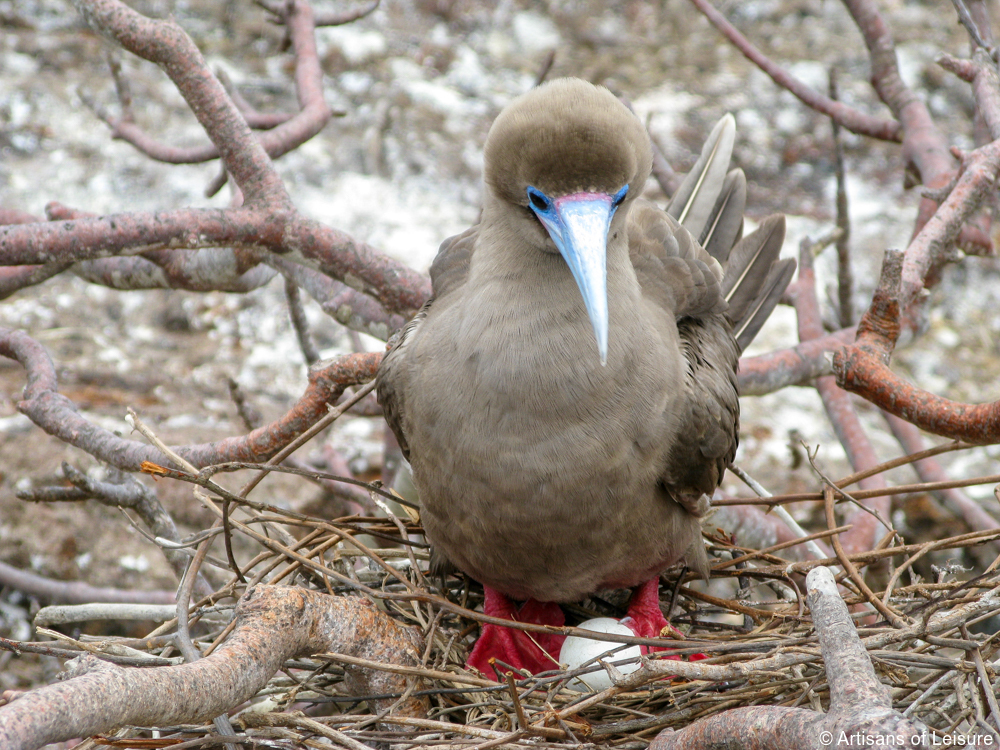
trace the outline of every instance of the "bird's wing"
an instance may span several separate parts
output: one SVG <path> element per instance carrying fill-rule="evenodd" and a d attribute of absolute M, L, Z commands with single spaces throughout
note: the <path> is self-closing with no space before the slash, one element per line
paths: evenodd
<path fill-rule="evenodd" d="M 445 240 L 440 247 L 430 269 L 432 284 L 432 297 L 410 321 L 389 340 L 386 353 L 377 373 L 377 399 L 383 410 L 385 420 L 396 437 L 404 457 L 409 460 L 410 455 L 407 434 L 408 430 L 403 416 L 406 412 L 401 377 L 401 369 L 406 367 L 405 359 L 407 343 L 426 317 L 430 307 L 438 301 L 445 299 L 463 286 L 467 278 L 469 266 L 478 236 L 479 226 L 475 225 L 461 233 Z"/>
<path fill-rule="evenodd" d="M 778 301 L 794 271 L 794 260 L 778 261 L 785 228 L 783 216 L 768 217 L 752 234 L 742 238 L 747 183 L 741 169 L 728 170 L 735 136 L 735 121 L 727 114 L 713 129 L 697 162 L 663 212 L 648 204 L 636 204 L 629 222 L 630 253 L 645 296 L 675 316 L 681 353 L 688 367 L 677 414 L 684 439 L 675 442 L 666 459 L 662 482 L 676 499 L 697 516 L 708 510 L 704 495 L 710 495 L 720 483 L 726 467 L 732 462 L 738 444 L 739 408 L 736 372 L 740 351 L 750 342 Z"/>
<path fill-rule="evenodd" d="M 708 510 L 703 495 L 710 495 L 718 485 L 725 469 L 734 457 L 737 443 L 739 411 L 735 371 L 739 353 L 726 312 L 727 307 L 722 284 L 724 276 L 721 266 L 673 217 L 649 203 L 637 202 L 630 213 L 628 227 L 631 257 L 644 297 L 674 317 L 679 338 L 679 355 L 685 360 L 684 380 L 679 385 L 681 397 L 671 403 L 683 439 L 675 441 L 666 457 L 662 481 L 672 496 L 694 515 L 702 515 Z"/>
<path fill-rule="evenodd" d="M 720 263 L 695 241 L 690 232 L 669 215 L 651 203 L 638 199 L 629 212 L 627 227 L 630 256 L 645 297 L 653 301 L 678 319 L 724 312 L 727 308 L 722 285 L 724 274 Z"/>
<path fill-rule="evenodd" d="M 714 299 L 714 283 L 691 290 L 673 292 L 675 298 L 688 301 L 687 306 L 675 307 L 681 351 L 687 365 L 683 399 L 678 414 L 684 439 L 673 445 L 667 458 L 663 481 L 674 497 L 691 512 L 701 516 L 708 508 L 702 495 L 711 495 L 721 482 L 724 471 L 733 461 L 738 444 L 739 406 L 736 373 L 740 354 L 760 328 L 779 300 L 795 269 L 795 260 L 777 260 L 785 231 L 784 216 L 771 216 L 733 248 L 718 290 L 720 299 Z M 694 257 L 703 261 L 708 252 L 698 247 Z M 640 277 L 644 291 L 655 284 Z M 672 234 L 675 239 L 685 230 L 681 226 Z M 662 279 L 656 279 L 657 288 L 666 285 Z M 679 282 L 673 279 L 672 286 L 677 287 Z"/>
<path fill-rule="evenodd" d="M 463 232 L 447 239 L 442 243 L 436 256 L 430 267 L 430 275 L 432 283 L 432 299 L 443 298 L 462 286 L 467 279 L 470 263 L 479 233 L 479 225 L 476 224 Z"/>
<path fill-rule="evenodd" d="M 741 230 L 746 191 L 746 183 L 740 170 L 729 171 L 729 164 L 735 140 L 735 119 L 728 113 L 720 119 L 706 140 L 699 158 L 668 204 L 666 212 L 685 227 L 707 250 L 718 244 L 723 254 L 711 253 L 723 264 L 738 235 L 727 245 L 725 239 L 718 243 L 708 241 L 715 234 L 727 238 Z M 719 223 L 722 217 L 736 219 L 736 228 Z"/>

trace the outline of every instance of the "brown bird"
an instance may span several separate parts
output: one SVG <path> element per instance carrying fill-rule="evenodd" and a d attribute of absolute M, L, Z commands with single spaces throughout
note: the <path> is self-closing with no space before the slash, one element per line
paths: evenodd
<path fill-rule="evenodd" d="M 791 277 L 795 261 L 776 261 L 784 235 L 784 217 L 772 216 L 741 241 L 746 184 L 742 171 L 727 169 L 736 129 L 731 115 L 717 124 L 698 162 L 665 211 L 639 198 L 651 170 L 651 144 L 641 121 L 608 90 L 577 79 L 560 79 L 540 86 L 512 102 L 494 121 L 485 145 L 482 223 L 444 242 L 432 266 L 433 298 L 394 340 L 378 371 L 378 398 L 411 468 L 421 501 L 423 525 L 437 555 L 486 586 L 486 613 L 511 619 L 562 624 L 558 602 L 574 602 L 603 589 L 641 586 L 633 596 L 627 621 L 639 635 L 658 636 L 666 623 L 658 605 L 658 575 L 679 559 L 706 575 L 707 558 L 700 534 L 701 519 L 738 445 L 739 410 L 736 374 L 739 353 L 760 327 Z M 559 640 L 486 625 L 468 663 L 485 672 L 492 658 L 535 672 L 556 667 Z M 509 599 L 530 600 L 518 612 Z"/>

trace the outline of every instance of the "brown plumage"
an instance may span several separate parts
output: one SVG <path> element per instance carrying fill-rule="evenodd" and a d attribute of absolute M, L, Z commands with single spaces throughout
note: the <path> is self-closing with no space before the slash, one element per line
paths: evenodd
<path fill-rule="evenodd" d="M 701 517 L 737 447 L 739 410 L 735 372 L 740 348 L 765 318 L 792 274 L 792 262 L 775 262 L 784 232 L 783 217 L 770 217 L 755 233 L 740 241 L 746 187 L 742 172 L 727 170 L 734 130 L 731 117 L 717 126 L 698 164 L 666 212 L 638 198 L 650 171 L 651 149 L 644 127 L 610 92 L 573 78 L 539 86 L 507 107 L 491 127 L 485 149 L 482 223 L 444 242 L 431 269 L 434 297 L 394 342 L 378 372 L 378 397 L 414 473 L 426 533 L 438 553 L 475 579 L 513 598 L 560 602 L 578 600 L 601 589 L 636 586 L 681 559 L 704 573 L 708 565 L 700 535 Z M 610 218 L 606 244 L 607 362 L 601 364 L 592 320 L 574 276 L 543 223 L 545 198 L 575 200 L 580 196 L 622 201 Z M 738 343 L 733 330 L 749 326 Z"/>

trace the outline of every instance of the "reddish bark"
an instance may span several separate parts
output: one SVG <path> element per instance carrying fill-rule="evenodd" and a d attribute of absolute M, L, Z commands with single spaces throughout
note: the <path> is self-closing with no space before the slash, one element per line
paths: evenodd
<path fill-rule="evenodd" d="M 801 385 L 818 377 L 832 373 L 831 354 L 855 338 L 856 328 L 852 327 L 802 342 L 794 347 L 773 351 L 762 355 L 742 358 L 739 363 L 738 381 L 741 395 L 762 395 L 776 391 L 789 385 Z"/>
<path fill-rule="evenodd" d="M 46 265 L 0 266 L 0 299 L 4 299 L 21 289 L 37 285 L 67 270 L 73 264 L 63 263 L 55 263 Z"/>
<path fill-rule="evenodd" d="M 132 53 L 158 64 L 168 74 L 217 148 L 226 169 L 246 199 L 244 207 L 219 210 L 182 209 L 170 212 L 140 213 L 0 228 L 0 255 L 8 266 L 62 263 L 135 253 L 154 248 L 198 248 L 226 246 L 277 252 L 318 269 L 379 300 L 389 311 L 412 315 L 431 294 L 427 278 L 335 230 L 304 218 L 294 209 L 263 145 L 259 142 L 217 78 L 211 72 L 199 50 L 181 28 L 171 21 L 156 21 L 143 17 L 116 0 L 93 0 L 80 6 L 88 21 Z M 297 70 L 298 90 L 312 93 L 319 85 L 314 71 Z"/>
<path fill-rule="evenodd" d="M 4 299 L 23 288 L 33 286 L 61 273 L 69 268 L 71 264 L 48 264 L 50 265 L 0 266 L 0 299 Z M 20 210 L 0 207 L 0 226 L 7 225 L 30 224 L 38 222 L 43 220 L 31 214 Z"/>
<path fill-rule="evenodd" d="M 871 83 L 882 100 L 891 110 L 903 129 L 903 157 L 917 172 L 923 185 L 932 189 L 938 189 L 948 184 L 955 173 L 956 163 L 950 154 L 948 141 L 935 124 L 925 104 L 903 82 L 899 72 L 893 39 L 875 3 L 870 0 L 843 0 L 865 41 L 871 60 Z M 925 197 L 921 202 L 914 235 L 918 233 L 937 208 L 937 203 Z"/>
<path fill-rule="evenodd" d="M 901 123 L 864 114 L 849 106 L 814 91 L 771 60 L 751 43 L 707 0 L 691 0 L 692 4 L 746 57 L 768 75 L 781 87 L 787 90 L 809 107 L 830 117 L 847 129 L 857 134 L 890 141 L 902 141 Z"/>
<path fill-rule="evenodd" d="M 0 207 L 0 225 L 25 224 L 37 222 L 42 220 L 32 214 L 18 209 Z"/>
<path fill-rule="evenodd" d="M 877 292 L 858 329 L 857 343 L 836 352 L 833 364 L 839 386 L 860 395 L 889 412 L 935 434 L 974 443 L 988 443 L 1000 441 L 1000 402 L 980 405 L 961 404 L 941 398 L 912 386 L 893 374 L 887 365 L 899 335 L 901 314 L 919 300 L 920 293 L 936 279 L 951 247 L 983 200 L 994 189 L 1000 169 L 1000 141 L 995 140 L 965 156 L 960 175 L 940 207 L 925 198 L 913 237 L 905 253 L 887 252 Z M 925 106 L 906 88 L 899 77 L 889 32 L 873 4 L 860 0 L 844 0 L 863 34 L 872 56 L 874 86 L 904 124 L 904 154 L 918 168 L 925 185 L 936 188 L 949 184 L 953 169 L 946 142 L 930 118 Z M 974 94 L 994 138 L 1000 133 L 1000 79 L 987 54 L 978 50 L 972 64 L 948 62 L 950 69 L 972 80 Z"/>
<path fill-rule="evenodd" d="M 57 392 L 58 386 L 54 366 L 45 349 L 24 333 L 0 328 L 0 354 L 16 360 L 27 370 L 27 384 L 18 409 L 45 431 L 124 471 L 139 471 L 143 461 L 169 466 L 173 464 L 157 449 L 146 444 L 122 438 L 89 422 L 80 415 L 72 402 Z M 327 414 L 329 405 L 336 402 L 347 386 L 371 380 L 381 359 L 381 353 L 363 353 L 344 356 L 332 361 L 322 362 L 309 371 L 309 385 L 301 398 L 284 416 L 243 436 L 226 438 L 215 443 L 174 447 L 178 454 L 199 468 L 231 461 L 262 461 L 272 456 Z"/>
<path fill-rule="evenodd" d="M 827 415 L 856 472 L 867 470 L 877 465 L 876 453 L 861 424 L 848 393 L 840 388 L 830 375 L 817 378 L 815 386 L 821 397 Z M 819 337 L 823 332 L 815 289 L 815 275 L 812 263 L 811 247 L 804 243 L 799 260 L 799 277 L 793 293 L 799 324 L 799 336 L 804 341 Z M 885 532 L 885 527 L 869 513 L 857 509 L 850 518 L 853 527 L 841 536 L 848 555 L 871 549 Z M 887 497 L 867 499 L 864 504 L 878 513 L 883 519 L 888 520 L 891 500 Z M 860 486 L 865 489 L 884 488 L 885 482 L 883 475 L 874 475 L 861 481 Z"/>
<path fill-rule="evenodd" d="M 171 288 L 195 291 L 214 291 L 245 292 L 263 285 L 273 278 L 274 273 L 260 264 L 266 263 L 307 290 L 329 315 L 345 326 L 385 340 L 407 321 L 404 316 L 387 312 L 374 298 L 350 288 L 319 272 L 279 256 L 248 250 L 221 248 L 207 251 L 149 250 L 137 256 L 105 258 L 88 261 L 23 267 L 0 265 L 0 299 L 22 288 L 39 283 L 75 265 L 74 272 L 88 281 L 119 289 Z M 95 218 L 92 214 L 51 201 L 45 208 L 49 221 Z M 0 211 L 0 223 L 38 223 L 43 220 L 25 212 L 10 211 L 5 214 Z"/>
<path fill-rule="evenodd" d="M 273 159 L 293 150 L 320 132 L 333 114 L 324 99 L 322 89 L 322 73 L 315 42 L 313 12 L 308 2 L 280 3 L 281 18 L 289 32 L 296 64 L 295 73 L 296 92 L 301 109 L 296 115 L 262 119 L 273 128 L 257 137 L 267 154 Z M 149 135 L 127 116 L 115 117 L 98 112 L 112 130 L 113 137 L 125 140 L 154 160 L 176 164 L 205 162 L 220 157 L 220 151 L 216 143 L 195 147 L 176 147 L 161 143 Z"/>
<path fill-rule="evenodd" d="M 895 375 L 887 365 L 899 334 L 900 299 L 903 282 L 903 253 L 888 251 L 884 260 L 880 281 L 871 305 L 859 324 L 857 342 L 835 353 L 833 362 L 838 384 L 844 389 L 857 393 L 881 408 L 931 433 L 970 443 L 988 444 L 1000 441 L 1000 401 L 978 405 L 963 404 L 939 397 L 916 387 Z"/>
<path fill-rule="evenodd" d="M 139 212 L 73 220 L 0 227 L 0 255 L 6 264 L 14 266 L 73 262 L 142 252 L 148 248 L 184 248 L 231 247 L 272 251 L 317 269 L 376 299 L 389 311 L 409 315 L 419 308 L 430 295 L 430 283 L 426 277 L 339 231 L 303 217 L 291 208 L 248 205 L 230 209 L 181 209 L 163 212 Z"/>
<path fill-rule="evenodd" d="M 269 130 L 278 126 L 291 119 L 293 115 L 288 113 L 280 112 L 260 112 L 249 102 L 243 96 L 229 78 L 223 69 L 219 69 L 216 73 L 235 104 L 252 129 L 259 130 Z"/>
<path fill-rule="evenodd" d="M 940 189 L 948 185 L 955 175 L 956 165 L 946 138 L 936 126 L 925 104 L 903 82 L 899 72 L 892 36 L 876 5 L 868 0 L 844 0 L 868 48 L 871 61 L 871 83 L 881 99 L 892 111 L 896 121 L 880 120 L 866 116 L 842 104 L 809 89 L 760 52 L 744 37 L 706 0 L 691 0 L 694 5 L 746 56 L 781 86 L 799 98 L 808 106 L 829 116 L 844 127 L 858 133 L 902 142 L 904 159 L 919 174 L 922 184 L 931 189 Z M 918 290 L 928 280 L 936 281 L 938 268 L 915 253 L 910 260 L 920 270 Z M 930 198 L 923 198 L 913 235 L 917 236 L 937 211 L 937 203 Z M 992 245 L 983 231 L 966 230 L 965 241 L 982 251 Z M 974 87 L 978 101 L 995 103 L 983 107 L 985 113 L 997 114 L 996 95 L 990 100 Z M 972 67 L 956 63 L 955 69 L 971 76 Z M 985 89 L 995 88 L 991 81 L 983 81 L 980 86 Z M 949 241 L 954 240 L 962 226 L 949 235 Z M 917 274 L 907 274 L 907 278 L 917 279 Z M 1000 137 L 991 127 L 994 138 Z"/>
<path fill-rule="evenodd" d="M 389 336 L 405 324 L 406 319 L 403 315 L 389 313 L 373 298 L 332 279 L 328 276 L 307 267 L 272 254 L 266 262 L 298 285 L 317 301 L 328 315 L 349 328 L 367 333 L 382 340 L 388 340 Z"/>
<path fill-rule="evenodd" d="M 959 488 L 939 489 L 935 494 L 939 496 L 949 510 L 964 520 L 969 529 L 973 531 L 997 529 L 1000 524 L 975 501 Z M 894 435 L 907 453 L 917 453 L 925 449 L 920 431 L 914 425 L 891 414 L 885 414 L 887 421 Z M 914 462 L 914 468 L 921 481 L 929 483 L 946 482 L 948 478 L 941 464 L 931 456 Z"/>

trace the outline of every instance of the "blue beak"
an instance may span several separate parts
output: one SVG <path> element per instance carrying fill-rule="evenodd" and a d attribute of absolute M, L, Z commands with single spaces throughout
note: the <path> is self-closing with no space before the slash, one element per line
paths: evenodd
<path fill-rule="evenodd" d="M 607 364 L 608 319 L 607 278 L 606 264 L 608 232 L 612 218 L 628 190 L 627 184 L 614 196 L 603 193 L 583 192 L 552 199 L 533 187 L 528 187 L 529 205 L 546 229 L 571 271 L 580 291 L 596 337 L 601 364 Z"/>

